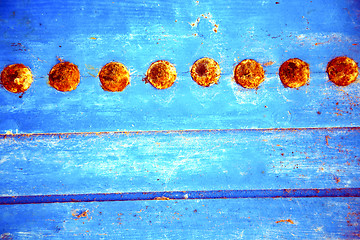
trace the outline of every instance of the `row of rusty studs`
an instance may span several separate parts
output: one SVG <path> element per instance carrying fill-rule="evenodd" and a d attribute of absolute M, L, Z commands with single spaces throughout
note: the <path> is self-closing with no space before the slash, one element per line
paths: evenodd
<path fill-rule="evenodd" d="M 65 92 L 75 90 L 80 81 L 80 74 L 78 68 L 75 64 L 68 62 L 60 62 L 53 67 L 49 74 L 49 84 L 59 91 Z M 123 91 L 130 82 L 130 74 L 128 70 L 122 63 L 114 62 L 110 62 L 103 67 L 98 75 L 103 89 L 107 91 L 116 92 Z M 308 83 L 310 75 L 309 64 L 297 58 L 286 60 L 280 67 L 279 72 L 280 79 L 285 87 L 298 88 Z M 29 88 L 33 80 L 32 74 L 29 68 L 22 64 L 13 64 L 4 68 L 1 74 L 1 84 L 9 91 L 15 93 L 23 93 Z M 346 86 L 355 81 L 358 75 L 358 67 L 356 62 L 350 58 L 344 56 L 335 58 L 328 63 L 327 68 L 327 72 L 330 80 L 339 86 Z M 259 63 L 251 59 L 247 59 L 240 62 L 234 69 L 234 78 L 235 82 L 245 88 L 251 88 L 256 89 L 265 79 L 263 67 Z M 165 89 L 171 87 L 175 81 L 177 75 L 175 67 L 167 61 L 163 60 L 159 60 L 151 64 L 146 74 L 145 81 L 151 83 L 156 89 Z M 219 64 L 214 60 L 210 58 L 201 58 L 193 64 L 190 72 L 193 80 L 201 86 L 208 87 L 213 84 L 217 84 L 220 77 L 221 72 Z"/>

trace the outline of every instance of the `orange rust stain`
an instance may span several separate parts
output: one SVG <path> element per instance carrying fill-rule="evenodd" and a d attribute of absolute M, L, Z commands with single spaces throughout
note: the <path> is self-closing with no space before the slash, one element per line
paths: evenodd
<path fill-rule="evenodd" d="M 269 61 L 262 64 L 262 65 L 266 67 L 269 66 L 273 65 L 275 62 L 273 61 Z"/>
<path fill-rule="evenodd" d="M 62 63 L 63 61 L 64 63 L 64 60 L 58 56 L 56 57 L 58 61 Z"/>
<path fill-rule="evenodd" d="M 355 46 L 359 44 L 351 44 Z"/>
<path fill-rule="evenodd" d="M 286 223 L 295 224 L 291 219 L 287 219 L 285 220 L 281 220 L 274 222 L 277 223 L 282 223 L 282 222 Z"/>
<path fill-rule="evenodd" d="M 218 26 L 218 24 L 214 24 L 214 26 L 213 30 L 216 34 L 218 31 L 219 24 Z"/>
<path fill-rule="evenodd" d="M 328 139 L 332 138 L 331 137 L 327 135 L 326 137 L 325 135 L 326 145 L 329 146 Z"/>
<path fill-rule="evenodd" d="M 340 182 L 340 178 L 335 176 L 334 175 L 335 182 L 338 183 Z"/>
<path fill-rule="evenodd" d="M 90 210 L 87 210 L 79 214 L 78 214 L 76 210 L 73 210 L 71 214 L 73 214 L 71 215 L 77 218 L 76 220 L 80 218 L 84 218 L 85 216 L 87 219 L 89 211 Z"/>
<path fill-rule="evenodd" d="M 189 24 L 193 27 L 198 26 L 196 25 L 200 22 L 200 18 L 197 18 L 195 22 Z"/>
<path fill-rule="evenodd" d="M 90 39 L 94 40 L 98 39 L 95 37 L 90 37 Z"/>
<path fill-rule="evenodd" d="M 358 220 L 359 218 L 360 220 L 360 212 L 351 212 L 347 213 L 348 218 L 350 216 L 356 216 Z"/>
<path fill-rule="evenodd" d="M 170 198 L 166 197 L 158 197 L 154 198 L 154 200 L 172 200 Z"/>
<path fill-rule="evenodd" d="M 316 46 L 324 44 L 327 44 L 331 42 L 332 41 L 336 41 L 332 38 L 327 41 L 323 42 L 318 42 L 314 44 Z"/>

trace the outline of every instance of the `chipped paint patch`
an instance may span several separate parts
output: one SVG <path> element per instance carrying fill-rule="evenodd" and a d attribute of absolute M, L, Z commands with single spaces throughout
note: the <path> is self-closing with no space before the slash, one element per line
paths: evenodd
<path fill-rule="evenodd" d="M 300 34 L 296 36 L 296 40 L 298 44 L 303 45 L 309 45 L 313 47 L 322 45 L 326 45 L 336 43 L 341 43 L 339 44 L 348 43 L 353 43 L 357 41 L 357 40 L 353 38 L 342 33 L 337 32 L 333 32 L 335 33 L 329 34 L 314 33 L 304 34 Z"/>
<path fill-rule="evenodd" d="M 201 19 L 204 19 L 208 21 L 213 27 L 213 32 L 217 33 L 219 28 L 219 24 L 215 21 L 210 13 L 205 13 L 207 14 L 201 14 L 200 17 L 197 18 L 196 21 L 189 23 L 193 28 L 198 26 L 199 22 L 200 24 Z"/>
<path fill-rule="evenodd" d="M 313 230 L 317 231 L 315 232 L 323 231 L 324 226 L 320 226 L 322 227 L 319 227 Z"/>
<path fill-rule="evenodd" d="M 87 64 L 85 64 L 86 69 L 88 70 L 87 73 L 91 76 L 96 78 L 97 76 L 98 78 L 99 73 L 99 69 Z"/>
<path fill-rule="evenodd" d="M 9 157 L 8 156 L 4 156 L 0 158 L 0 164 L 2 164 L 9 160 Z"/>
<path fill-rule="evenodd" d="M 74 219 L 77 220 L 81 218 L 88 218 L 88 216 L 89 210 L 81 211 L 77 209 L 73 210 L 72 209 L 71 215 L 76 218 Z"/>

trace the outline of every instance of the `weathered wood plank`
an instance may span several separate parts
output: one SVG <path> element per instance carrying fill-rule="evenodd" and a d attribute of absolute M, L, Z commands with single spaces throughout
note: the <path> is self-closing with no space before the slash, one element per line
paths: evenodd
<path fill-rule="evenodd" d="M 186 239 L 297 239 L 355 239 L 359 237 L 359 215 L 360 203 L 359 198 L 302 198 L 298 199 L 242 199 L 202 200 L 167 201 L 145 201 L 123 202 L 89 203 L 47 204 L 0 206 L 0 236 L 6 239 L 37 239 L 41 238 L 52 239 L 70 239 L 82 237 L 88 239 Z"/>
<path fill-rule="evenodd" d="M 0 41 L 0 67 L 16 62 L 22 62 L 33 70 L 35 81 L 30 89 L 21 99 L 17 95 L 0 88 L 0 133 L 8 131 L 24 133 L 45 132 L 79 132 L 133 130 L 206 129 L 250 128 L 359 126 L 360 85 L 356 83 L 344 88 L 337 87 L 328 81 L 325 72 L 326 64 L 335 56 L 346 55 L 360 62 L 359 17 L 357 13 L 360 7 L 355 1 L 305 1 L 278 2 L 265 0 L 249 1 L 173 1 L 169 2 L 155 1 L 94 1 L 90 3 L 82 1 L 30 1 L 21 3 L 10 1 L 2 1 L 0 29 L 4 37 Z M 47 74 L 57 61 L 56 55 L 79 65 L 82 77 L 78 90 L 68 93 L 58 92 L 47 85 Z M 262 63 L 273 61 L 273 65 L 266 67 L 266 80 L 257 91 L 243 89 L 231 80 L 234 64 L 245 58 L 252 58 Z M 110 93 L 102 91 L 96 74 L 103 65 L 112 60 L 123 62 L 131 70 L 131 85 L 121 93 Z M 292 57 L 298 57 L 309 63 L 311 68 L 311 84 L 298 90 L 284 88 L 276 74 L 282 62 Z M 168 90 L 160 91 L 144 83 L 142 79 L 151 62 L 159 59 L 169 60 L 177 67 L 178 79 L 174 86 Z M 211 57 L 219 62 L 223 74 L 218 85 L 203 89 L 191 80 L 189 69 L 194 61 L 203 56 Z M 219 25 L 217 33 L 213 31 L 214 24 Z M 190 26 L 199 19 L 198 25 Z"/>
<path fill-rule="evenodd" d="M 360 163 L 359 128 L 329 129 L 251 130 L 188 131 L 172 132 L 136 132 L 101 134 L 36 135 L 24 136 L 2 136 L 0 141 L 1 177 L 0 195 L 6 196 L 43 194 L 98 193 L 153 191 L 221 190 L 309 188 L 360 188 Z"/>

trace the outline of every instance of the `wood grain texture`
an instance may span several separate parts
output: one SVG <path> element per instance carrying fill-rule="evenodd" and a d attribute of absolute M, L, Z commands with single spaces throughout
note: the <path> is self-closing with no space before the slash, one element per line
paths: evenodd
<path fill-rule="evenodd" d="M 123 202 L 91 203 L 48 204 L 0 206 L 0 236 L 16 239 L 75 239 L 80 238 L 93 239 L 223 239 L 359 239 L 359 215 L 360 203 L 359 198 L 311 198 L 309 199 L 252 199 L 204 200 L 169 201 L 145 201 Z"/>
<path fill-rule="evenodd" d="M 27 136 L 7 136 L 0 140 L 1 177 L 0 194 L 4 196 L 42 194 L 97 193 L 153 191 L 220 190 L 310 188 L 335 188 L 360 187 L 359 176 L 360 170 L 359 129 L 343 129 L 272 130 L 239 130 L 160 132 L 141 132 L 98 134 L 41 135 Z"/>
<path fill-rule="evenodd" d="M 80 132 L 130 130 L 209 129 L 293 127 L 310 127 L 359 126 L 359 82 L 347 87 L 338 87 L 328 81 L 325 71 L 327 63 L 336 56 L 346 55 L 359 62 L 359 4 L 355 1 L 304 1 L 300 2 L 284 1 L 277 5 L 275 1 L 263 0 L 253 1 L 249 5 L 247 1 L 205 2 L 189 1 L 157 1 L 94 1 L 90 3 L 83 1 L 28 1 L 21 4 L 13 1 L 2 1 L 0 28 L 4 35 L 0 42 L 0 66 L 18 62 L 31 67 L 36 80 L 27 93 L 20 99 L 18 95 L 9 93 L 4 89 L 0 89 L 0 130 L 3 134 L 8 131 L 24 133 L 45 132 Z M 78 65 L 81 73 L 81 81 L 76 91 L 68 93 L 57 92 L 47 84 L 49 71 L 57 62 L 57 56 Z M 252 58 L 263 64 L 273 62 L 265 68 L 266 80 L 257 91 L 240 88 L 232 79 L 233 67 L 244 58 Z M 284 89 L 277 74 L 279 67 L 286 59 L 298 57 L 310 64 L 311 76 L 310 85 L 298 89 Z M 122 93 L 109 93 L 102 90 L 97 75 L 102 66 L 113 60 L 121 62 L 131 71 L 131 85 Z M 160 91 L 141 81 L 152 61 L 166 59 L 177 67 L 178 79 L 172 88 Z M 223 71 L 219 84 L 205 89 L 193 82 L 189 73 L 192 63 L 203 56 L 216 59 Z M 217 32 L 212 31 L 217 24 Z"/>

